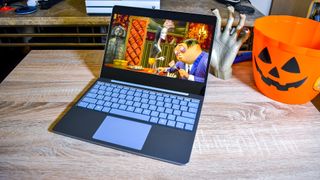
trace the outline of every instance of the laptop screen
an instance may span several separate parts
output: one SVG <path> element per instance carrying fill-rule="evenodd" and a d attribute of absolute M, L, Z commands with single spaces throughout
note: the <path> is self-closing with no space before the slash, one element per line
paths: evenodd
<path fill-rule="evenodd" d="M 181 83 L 188 81 L 188 86 L 197 86 L 206 82 L 209 61 L 214 31 L 214 25 L 187 18 L 183 20 L 173 16 L 165 17 L 149 17 L 144 15 L 124 13 L 120 11 L 112 14 L 112 20 L 109 29 L 109 36 L 104 59 L 103 68 L 122 70 L 123 73 L 134 73 L 143 74 L 143 77 L 150 76 L 150 79 L 154 79 L 155 76 L 163 81 Z"/>

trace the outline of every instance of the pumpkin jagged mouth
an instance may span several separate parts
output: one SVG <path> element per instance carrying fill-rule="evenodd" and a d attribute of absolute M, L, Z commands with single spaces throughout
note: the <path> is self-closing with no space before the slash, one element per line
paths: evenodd
<path fill-rule="evenodd" d="M 288 91 L 288 89 L 293 87 L 296 88 L 297 88 L 303 84 L 307 78 L 306 76 L 304 79 L 303 79 L 299 81 L 291 83 L 288 83 L 284 85 L 282 85 L 278 82 L 266 77 L 263 75 L 261 70 L 257 64 L 256 59 L 256 57 L 254 57 L 255 64 L 256 68 L 260 75 L 262 80 L 268 85 L 270 86 L 271 85 L 275 86 L 278 90 L 283 91 Z"/>

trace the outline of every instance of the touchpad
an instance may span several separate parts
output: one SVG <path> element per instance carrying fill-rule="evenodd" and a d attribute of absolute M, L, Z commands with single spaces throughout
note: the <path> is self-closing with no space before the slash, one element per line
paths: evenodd
<path fill-rule="evenodd" d="M 124 119 L 111 116 L 107 116 L 97 130 L 93 136 L 93 139 L 95 139 L 115 144 L 135 149 L 140 150 L 141 150 L 148 135 L 150 131 L 151 127 L 151 125 L 136 122 Z"/>

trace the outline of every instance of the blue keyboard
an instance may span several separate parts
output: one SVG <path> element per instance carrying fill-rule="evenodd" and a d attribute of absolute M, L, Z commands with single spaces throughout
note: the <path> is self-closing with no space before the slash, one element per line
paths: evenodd
<path fill-rule="evenodd" d="M 118 115 L 135 119 L 142 121 L 161 125 L 188 131 L 193 131 L 195 121 L 199 106 L 200 100 L 192 98 L 155 91 L 143 89 L 112 83 L 97 81 L 94 85 L 82 98 L 78 103 L 77 106 L 102 112 Z"/>

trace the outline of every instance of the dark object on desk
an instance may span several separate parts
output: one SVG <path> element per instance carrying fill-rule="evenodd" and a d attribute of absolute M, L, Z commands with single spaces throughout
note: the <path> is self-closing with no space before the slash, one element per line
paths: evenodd
<path fill-rule="evenodd" d="M 38 0 L 39 5 L 40 9 L 48 9 L 52 7 L 54 5 L 63 0 Z"/>
<path fill-rule="evenodd" d="M 236 3 L 240 3 L 240 0 L 217 0 L 218 2 L 228 5 L 233 5 L 231 6 L 238 4 Z"/>
<path fill-rule="evenodd" d="M 320 94 L 319 94 L 311 101 L 314 106 L 316 107 L 319 112 L 320 112 Z"/>
<path fill-rule="evenodd" d="M 31 6 L 24 6 L 26 7 L 17 8 L 15 11 L 15 13 L 20 15 L 31 14 L 37 11 L 37 7 Z"/>
<path fill-rule="evenodd" d="M 248 6 L 242 5 L 240 4 L 242 3 L 237 3 L 239 4 L 234 5 L 235 10 L 242 14 L 253 14 L 255 12 L 254 8 Z"/>

